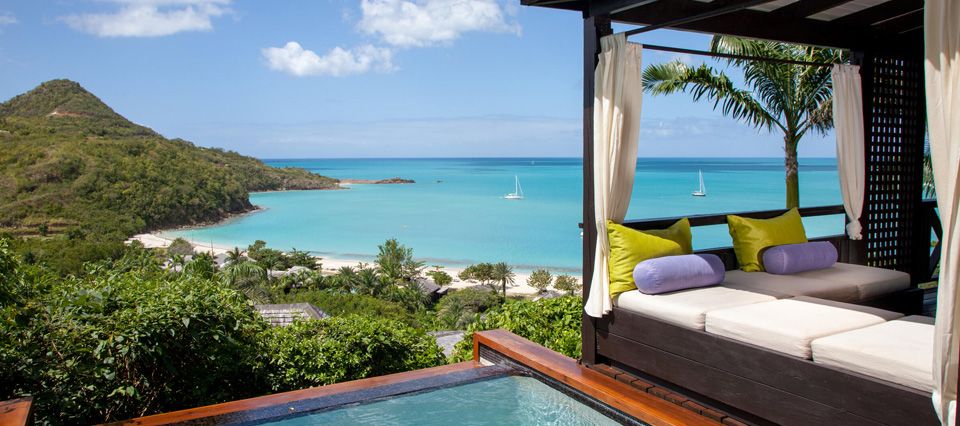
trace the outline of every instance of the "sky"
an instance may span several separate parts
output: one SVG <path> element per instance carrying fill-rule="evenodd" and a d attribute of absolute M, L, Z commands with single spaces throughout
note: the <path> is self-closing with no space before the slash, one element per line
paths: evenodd
<path fill-rule="evenodd" d="M 202 146 L 219 147 L 262 158 L 579 156 L 581 152 L 582 88 L 582 20 L 579 13 L 520 6 L 520 0 L 300 0 L 5 0 L 0 3 L 0 100 L 6 100 L 54 77 L 74 79 L 130 120 L 154 129 L 169 138 L 182 138 Z M 782 137 L 728 119 L 705 103 L 694 103 L 688 95 L 644 96 L 639 157 L 782 157 Z M 631 41 L 707 50 L 708 35 L 658 30 Z M 799 148 L 801 157 L 834 157 L 833 135 L 806 137 Z M 738 71 L 712 59 L 644 50 L 644 64 L 674 60 L 715 65 L 735 77 Z"/>

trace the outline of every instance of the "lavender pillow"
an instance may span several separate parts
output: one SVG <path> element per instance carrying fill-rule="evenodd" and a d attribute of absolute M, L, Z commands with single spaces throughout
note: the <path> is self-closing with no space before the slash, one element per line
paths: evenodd
<path fill-rule="evenodd" d="M 828 242 L 822 241 L 796 244 L 791 244 L 775 246 L 765 250 L 762 256 L 764 269 L 769 273 L 781 275 L 793 274 L 806 271 L 829 268 L 837 262 L 838 253 L 834 245 Z"/>
<path fill-rule="evenodd" d="M 725 274 L 724 264 L 718 256 L 711 254 L 693 254 L 691 255 L 678 255 L 649 259 L 639 263 L 634 269 L 633 277 L 639 291 L 645 294 L 658 294 L 681 290 L 715 285 L 720 283 L 724 280 Z"/>

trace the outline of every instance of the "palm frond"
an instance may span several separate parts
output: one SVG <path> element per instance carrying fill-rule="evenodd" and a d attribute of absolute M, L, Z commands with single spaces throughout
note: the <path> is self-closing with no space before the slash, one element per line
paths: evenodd
<path fill-rule="evenodd" d="M 747 122 L 755 127 L 769 129 L 774 126 L 783 127 L 752 95 L 749 91 L 738 89 L 726 75 L 706 65 L 692 68 L 679 61 L 675 61 L 667 63 L 651 65 L 644 69 L 642 76 L 644 90 L 656 95 L 661 95 L 679 92 L 689 92 L 696 102 L 704 98 L 710 101 L 726 115 L 738 120 Z"/>

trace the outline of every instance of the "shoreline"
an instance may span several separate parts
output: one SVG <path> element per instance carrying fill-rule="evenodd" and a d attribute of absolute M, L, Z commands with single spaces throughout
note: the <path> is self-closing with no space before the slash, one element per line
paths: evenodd
<path fill-rule="evenodd" d="M 313 256 L 320 261 L 321 267 L 320 271 L 325 274 L 332 274 L 342 267 L 358 267 L 361 263 L 369 265 L 373 261 L 321 256 Z M 538 290 L 526 284 L 532 271 L 522 270 L 515 270 L 514 284 L 507 284 L 507 296 L 533 296 L 537 294 Z M 159 234 L 160 230 L 154 232 L 138 234 L 126 240 L 127 245 L 133 241 L 139 241 L 147 249 L 166 248 L 175 239 Z M 447 273 L 453 278 L 453 282 L 443 288 L 460 289 L 472 287 L 486 287 L 481 284 L 474 282 L 461 280 L 456 276 L 466 268 L 452 265 L 434 264 L 441 267 L 441 270 Z M 205 252 L 215 256 L 226 253 L 234 248 L 220 245 L 183 238 L 193 245 L 195 252 Z M 433 265 L 429 265 L 424 268 L 424 277 L 426 272 L 434 270 Z M 551 276 L 557 276 L 568 271 L 559 271 L 555 272 L 551 270 Z M 579 274 L 573 273 L 567 273 L 580 280 Z M 553 290 L 552 285 L 549 289 Z"/>

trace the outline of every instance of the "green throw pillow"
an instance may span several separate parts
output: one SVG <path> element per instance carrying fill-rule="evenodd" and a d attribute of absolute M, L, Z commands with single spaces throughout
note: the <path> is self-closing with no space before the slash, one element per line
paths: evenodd
<path fill-rule="evenodd" d="M 641 232 L 651 235 L 656 236 L 677 242 L 681 247 L 683 251 L 683 254 L 693 254 L 692 241 L 692 236 L 691 227 L 688 218 L 682 218 L 666 229 L 652 230 L 645 230 Z"/>
<path fill-rule="evenodd" d="M 685 254 L 684 245 L 690 246 L 690 235 L 689 222 L 685 219 L 664 230 L 644 231 L 637 231 L 611 221 L 607 221 L 607 232 L 610 248 L 610 256 L 608 260 L 611 297 L 615 297 L 621 293 L 632 290 L 637 288 L 633 279 L 633 271 L 637 264 L 645 260 L 664 256 Z M 670 237 L 676 237 L 682 241 L 675 241 Z M 653 232 L 661 233 L 661 236 L 653 235 Z M 685 233 L 682 229 L 685 223 L 686 227 Z"/>
<path fill-rule="evenodd" d="M 732 215 L 727 216 L 729 232 L 733 240 L 733 245 L 739 265 L 741 270 L 748 272 L 764 271 L 761 260 L 761 251 L 766 248 L 779 245 L 803 243 L 808 242 L 800 215 L 796 207 L 779 216 L 769 219 L 753 219 Z"/>

